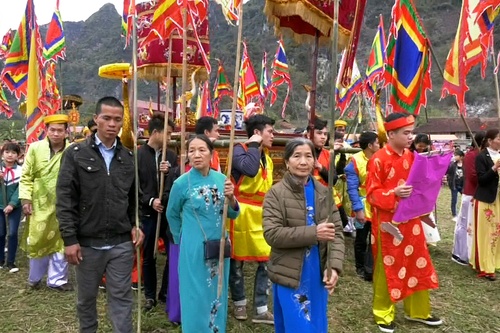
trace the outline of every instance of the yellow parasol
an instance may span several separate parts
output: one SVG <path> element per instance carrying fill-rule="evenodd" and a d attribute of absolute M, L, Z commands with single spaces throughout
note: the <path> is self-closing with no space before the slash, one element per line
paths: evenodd
<path fill-rule="evenodd" d="M 123 125 L 120 136 L 120 140 L 125 147 L 132 149 L 134 140 L 133 133 L 132 122 L 130 114 L 128 84 L 128 80 L 132 75 L 131 65 L 128 63 L 114 63 L 100 66 L 98 73 L 100 77 L 108 79 L 122 80 L 123 86 L 123 96 L 124 112 Z"/>

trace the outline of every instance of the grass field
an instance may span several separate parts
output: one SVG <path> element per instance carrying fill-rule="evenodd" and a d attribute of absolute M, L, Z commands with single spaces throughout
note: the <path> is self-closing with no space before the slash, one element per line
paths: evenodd
<path fill-rule="evenodd" d="M 434 314 L 444 319 L 444 325 L 434 329 L 407 322 L 403 319 L 402 304 L 398 304 L 397 323 L 397 332 L 412 332 L 487 333 L 500 332 L 500 281 L 492 282 L 477 278 L 470 268 L 457 265 L 450 260 L 454 226 L 450 213 L 450 194 L 448 188 L 443 188 L 438 202 L 437 217 L 442 240 L 437 246 L 431 248 L 431 254 L 440 279 L 440 288 L 431 293 Z M 27 270 L 27 261 L 21 251 L 18 256 L 19 273 L 11 274 L 4 270 L 0 271 L 0 333 L 23 332 L 48 333 L 77 332 L 78 326 L 75 307 L 76 301 L 76 293 L 58 293 L 45 287 L 34 292 L 26 288 Z M 347 239 L 345 271 L 334 294 L 330 299 L 329 310 L 329 332 L 378 332 L 371 315 L 371 284 L 362 280 L 356 276 L 353 263 L 353 239 Z M 163 305 L 159 305 L 152 312 L 142 315 L 142 332 L 181 332 L 180 328 L 170 325 L 164 312 Z M 270 326 L 254 325 L 249 321 L 239 322 L 229 317 L 227 332 L 242 333 L 253 332 L 266 333 L 275 332 Z M 105 293 L 101 293 L 98 302 L 100 319 L 98 332 L 111 332 L 111 328 L 106 316 L 106 306 Z M 247 285 L 247 297 L 251 299 L 254 265 L 246 265 Z M 163 265 L 163 256 L 159 265 Z M 74 271 L 71 267 L 73 281 Z"/>

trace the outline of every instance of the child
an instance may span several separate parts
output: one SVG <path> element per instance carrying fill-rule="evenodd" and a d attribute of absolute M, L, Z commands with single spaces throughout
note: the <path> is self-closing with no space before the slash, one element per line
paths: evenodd
<path fill-rule="evenodd" d="M 17 165 L 17 160 L 20 154 L 20 147 L 17 143 L 9 142 L 4 144 L 1 151 L 3 160 L 1 164 L 1 169 L 0 174 L 2 175 L 0 197 L 0 268 L 5 267 L 5 245 L 7 233 L 7 225 L 8 227 L 8 242 L 7 267 L 10 273 L 15 273 L 19 271 L 15 263 L 16 254 L 18 245 L 18 232 L 21 216 L 21 204 L 19 198 L 19 183 L 21 175 L 21 167 Z"/>
<path fill-rule="evenodd" d="M 450 165 L 447 172 L 447 182 L 449 187 L 451 191 L 451 211 L 453 218 L 456 223 L 457 215 L 456 209 L 457 203 L 458 193 L 462 193 L 464 181 L 463 163 L 464 153 L 460 149 L 456 149 L 454 155 L 454 160 Z"/>

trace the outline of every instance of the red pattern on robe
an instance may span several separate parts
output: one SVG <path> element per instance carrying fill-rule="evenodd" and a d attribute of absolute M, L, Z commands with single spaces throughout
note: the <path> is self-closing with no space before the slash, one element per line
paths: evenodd
<path fill-rule="evenodd" d="M 382 260 L 386 275 L 389 294 L 393 302 L 399 301 L 418 291 L 438 288 L 438 279 L 430 257 L 420 219 L 418 218 L 410 220 L 406 223 L 396 225 L 404 236 L 403 241 L 399 241 L 390 234 L 379 229 L 382 222 L 390 222 L 400 199 L 395 195 L 394 190 L 397 186 L 404 184 L 409 175 L 410 169 L 414 159 L 413 154 L 406 148 L 401 156 L 394 151 L 390 146 L 386 145 L 372 156 L 367 165 L 368 172 L 366 185 L 367 189 L 367 200 L 371 204 L 373 216 L 372 221 L 372 247 L 375 258 L 378 252 L 378 238 L 380 234 Z"/>

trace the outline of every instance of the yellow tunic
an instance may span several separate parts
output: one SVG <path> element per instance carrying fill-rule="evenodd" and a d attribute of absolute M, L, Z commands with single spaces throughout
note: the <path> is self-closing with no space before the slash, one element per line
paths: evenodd
<path fill-rule="evenodd" d="M 19 198 L 22 200 L 28 200 L 32 202 L 33 213 L 26 221 L 24 232 L 21 243 L 21 248 L 28 253 L 29 258 L 41 258 L 57 252 L 63 252 L 64 246 L 59 230 L 59 226 L 56 216 L 56 186 L 57 178 L 59 173 L 62 151 L 57 152 L 52 158 L 48 138 L 31 144 L 29 148 L 23 165 L 22 174 L 19 187 Z"/>
<path fill-rule="evenodd" d="M 352 155 L 352 162 L 356 172 L 359 178 L 359 183 L 360 185 L 358 190 L 359 194 L 364 207 L 365 218 L 370 221 L 372 216 L 371 212 L 371 208 L 370 204 L 366 200 L 366 188 L 367 166 L 368 160 L 365 155 L 362 151 Z"/>
<path fill-rule="evenodd" d="M 261 164 L 258 173 L 255 177 L 249 177 L 242 175 L 235 187 L 235 194 L 238 200 L 240 207 L 240 214 L 238 218 L 234 220 L 230 220 L 230 227 L 229 232 L 232 245 L 232 258 L 241 261 L 268 261 L 270 253 L 270 247 L 265 240 L 263 235 L 262 216 L 262 204 L 266 193 L 271 187 L 273 183 L 273 162 L 269 155 L 265 153 L 266 167 Z"/>

